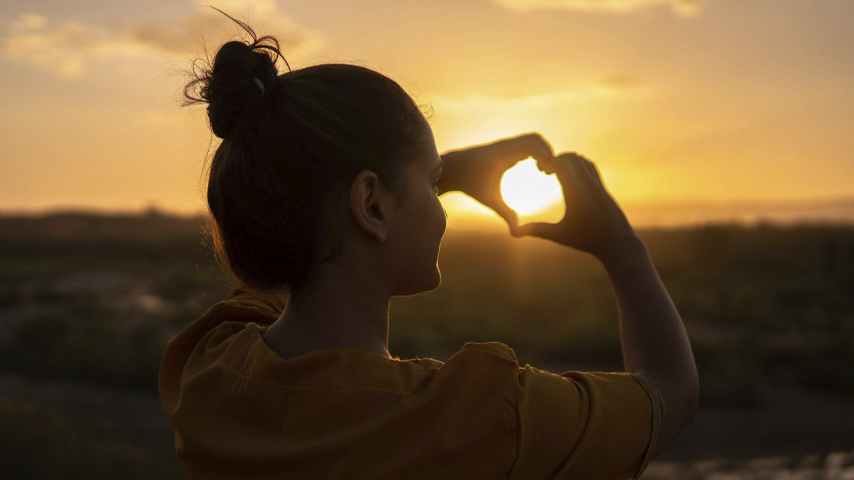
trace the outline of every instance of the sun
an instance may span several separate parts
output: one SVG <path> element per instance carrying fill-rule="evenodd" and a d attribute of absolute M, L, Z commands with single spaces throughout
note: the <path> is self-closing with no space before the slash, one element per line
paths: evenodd
<path fill-rule="evenodd" d="M 563 196 L 559 181 L 554 175 L 548 175 L 538 170 L 535 159 L 529 158 L 519 163 L 505 172 L 501 180 L 500 189 L 502 196 L 506 203 L 522 217 L 539 216 L 551 212 L 550 217 L 555 217 L 554 210 L 560 209 L 559 215 L 556 220 L 560 219 L 563 214 Z"/>

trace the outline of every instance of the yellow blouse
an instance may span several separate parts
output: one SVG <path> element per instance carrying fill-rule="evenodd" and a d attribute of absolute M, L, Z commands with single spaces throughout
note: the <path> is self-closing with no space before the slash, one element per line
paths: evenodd
<path fill-rule="evenodd" d="M 658 389 L 644 378 L 629 374 L 568 372 L 558 375 L 519 364 L 513 350 L 500 342 L 468 343 L 446 363 L 432 359 L 396 360 L 353 348 L 322 349 L 284 361 L 264 343 L 260 333 L 280 316 L 285 300 L 236 290 L 170 341 L 161 366 L 158 386 L 163 406 L 175 429 L 176 452 L 188 479 L 627 479 L 640 477 L 655 446 L 664 412 Z"/>

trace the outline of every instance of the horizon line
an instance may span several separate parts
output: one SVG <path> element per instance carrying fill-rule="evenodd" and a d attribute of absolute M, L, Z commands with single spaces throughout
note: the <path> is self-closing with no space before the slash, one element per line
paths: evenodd
<path fill-rule="evenodd" d="M 772 226 L 780 227 L 805 226 L 854 226 L 854 197 L 843 197 L 834 199 L 770 201 L 744 201 L 722 202 L 699 201 L 685 202 L 649 202 L 624 204 L 623 208 L 633 227 L 640 229 L 670 229 L 718 226 L 739 226 L 743 227 Z M 189 212 L 165 209 L 153 204 L 143 208 L 127 209 L 108 209 L 80 206 L 71 206 L 37 209 L 0 209 L 0 220 L 19 218 L 35 219 L 62 216 L 137 217 L 154 216 L 186 220 L 203 218 L 207 214 L 203 211 Z M 495 214 L 490 215 L 477 212 L 460 212 L 460 215 L 448 215 L 447 230 L 460 231 L 506 231 L 507 224 Z M 643 210 L 658 208 L 666 211 L 643 212 Z M 843 211 L 833 212 L 835 208 Z"/>
<path fill-rule="evenodd" d="M 622 201 L 616 199 L 618 204 L 625 210 L 630 210 L 660 207 L 665 208 L 740 208 L 763 207 L 844 207 L 849 206 L 854 208 L 854 195 L 823 198 L 799 199 L 745 199 L 723 200 L 704 199 L 676 200 L 657 199 L 653 200 L 628 200 Z M 72 204 L 37 207 L 13 207 L 9 208 L 0 206 L 0 216 L 47 216 L 56 214 L 75 213 L 85 213 L 109 215 L 137 215 L 155 212 L 171 216 L 184 217 L 193 217 L 205 215 L 204 209 L 188 210 L 171 208 L 152 202 L 145 206 L 132 207 L 107 208 L 90 205 L 76 205 Z M 489 216 L 478 212 L 466 211 L 460 213 L 464 216 Z M 554 208 L 555 204 L 548 208 Z"/>

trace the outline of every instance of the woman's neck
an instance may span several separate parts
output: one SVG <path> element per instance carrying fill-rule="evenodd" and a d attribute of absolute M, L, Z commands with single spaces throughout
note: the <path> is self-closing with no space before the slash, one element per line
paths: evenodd
<path fill-rule="evenodd" d="M 323 271 L 310 286 L 292 293 L 283 314 L 263 334 L 264 341 L 271 349 L 285 359 L 291 358 L 321 349 L 334 348 L 354 348 L 375 353 L 391 359 L 388 349 L 389 302 L 391 297 L 385 289 L 376 282 L 366 282 L 364 278 L 350 275 L 340 269 L 334 269 L 339 271 Z"/>

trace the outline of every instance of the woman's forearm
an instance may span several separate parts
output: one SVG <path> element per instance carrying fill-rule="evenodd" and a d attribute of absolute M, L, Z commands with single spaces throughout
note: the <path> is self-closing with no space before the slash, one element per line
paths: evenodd
<path fill-rule="evenodd" d="M 655 454 L 664 450 L 693 419 L 696 413 L 699 386 L 696 367 L 687 334 L 680 316 L 664 286 L 656 270 L 646 247 L 641 239 L 637 236 L 619 242 L 599 256 L 611 280 L 617 299 L 620 317 L 620 329 L 622 348 L 626 371 L 646 376 L 659 388 L 665 403 L 666 413 Z"/>

